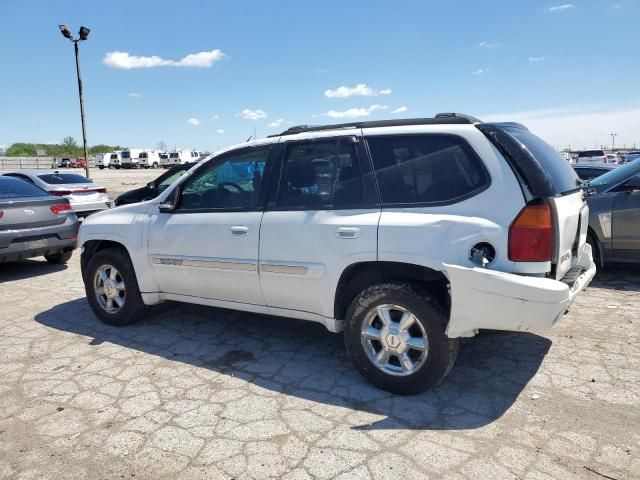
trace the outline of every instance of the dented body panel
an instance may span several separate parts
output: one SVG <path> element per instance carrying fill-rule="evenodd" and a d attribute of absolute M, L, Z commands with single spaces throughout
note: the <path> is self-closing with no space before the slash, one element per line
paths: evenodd
<path fill-rule="evenodd" d="M 474 336 L 478 329 L 490 329 L 541 333 L 550 328 L 569 307 L 579 292 L 589 285 L 595 274 L 596 267 L 593 261 L 591 249 L 588 244 L 583 244 L 576 267 L 579 271 L 574 280 L 569 284 L 558 280 L 520 275 L 479 268 L 474 268 L 445 264 L 445 271 L 450 283 L 451 303 L 450 318 L 446 333 L 450 338 Z"/>

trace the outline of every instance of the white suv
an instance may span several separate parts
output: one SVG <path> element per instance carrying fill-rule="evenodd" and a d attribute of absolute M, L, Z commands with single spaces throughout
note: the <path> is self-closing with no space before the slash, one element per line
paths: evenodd
<path fill-rule="evenodd" d="M 320 323 L 333 333 L 344 330 L 347 350 L 359 371 L 377 387 L 402 394 L 415 393 L 436 385 L 450 370 L 456 358 L 460 337 L 472 337 L 481 329 L 543 332 L 558 320 L 596 272 L 587 237 L 588 212 L 580 182 L 570 165 L 551 147 L 519 124 L 488 124 L 460 114 L 439 114 L 435 118 L 366 122 L 318 127 L 294 127 L 279 135 L 226 149 L 199 163 L 155 199 L 93 215 L 84 221 L 80 231 L 81 263 L 88 301 L 96 315 L 107 324 L 126 325 L 140 318 L 150 305 L 173 300 L 296 318 Z"/>

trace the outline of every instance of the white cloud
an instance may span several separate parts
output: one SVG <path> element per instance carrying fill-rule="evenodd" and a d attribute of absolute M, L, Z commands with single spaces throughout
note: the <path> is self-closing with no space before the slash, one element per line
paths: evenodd
<path fill-rule="evenodd" d="M 543 56 L 538 57 L 530 56 L 528 59 L 529 62 L 534 63 L 541 62 L 545 60 L 545 57 Z"/>
<path fill-rule="evenodd" d="M 219 115 L 215 114 L 211 117 L 211 120 L 217 120 L 221 117 Z"/>
<path fill-rule="evenodd" d="M 392 89 L 386 88 L 381 90 L 377 90 L 364 84 L 358 84 L 353 87 L 341 86 L 334 90 L 328 89 L 324 92 L 325 97 L 330 98 L 345 98 L 353 96 L 368 96 L 389 95 L 392 93 Z"/>
<path fill-rule="evenodd" d="M 128 97 L 137 98 L 142 98 L 142 94 L 140 93 L 132 92 L 128 94 Z"/>
<path fill-rule="evenodd" d="M 260 109 L 253 110 L 249 109 L 245 109 L 240 112 L 235 114 L 236 117 L 240 117 L 247 120 L 256 120 L 268 117 L 267 116 L 267 113 Z"/>
<path fill-rule="evenodd" d="M 478 47 L 489 49 L 493 49 L 498 47 L 501 45 L 498 43 L 487 41 L 483 41 L 478 44 Z"/>
<path fill-rule="evenodd" d="M 201 125 L 202 123 L 199 119 L 195 118 L 192 117 L 187 120 L 187 124 L 188 123 L 193 126 L 197 127 Z"/>
<path fill-rule="evenodd" d="M 220 134 L 224 134 L 225 132 L 225 130 L 223 129 L 218 129 L 217 128 L 216 133 Z"/>
<path fill-rule="evenodd" d="M 640 101 L 629 101 L 618 104 L 568 106 L 560 108 L 534 110 L 499 114 L 481 115 L 478 117 L 486 122 L 499 121 L 513 121 L 522 123 L 535 133 L 552 145 L 564 148 L 570 146 L 576 149 L 591 148 L 602 145 L 609 145 L 611 141 L 610 132 L 617 132 L 616 145 L 624 145 L 631 146 L 639 140 L 640 122 Z"/>
<path fill-rule="evenodd" d="M 486 73 L 490 71 L 490 68 L 486 67 L 487 68 L 482 68 L 478 69 L 473 72 L 472 71 L 473 75 L 480 75 Z"/>
<path fill-rule="evenodd" d="M 352 108 L 344 111 L 340 111 L 330 110 L 321 116 L 326 116 L 332 118 L 356 118 L 369 116 L 372 113 L 379 110 L 384 110 L 388 108 L 387 106 L 379 105 L 375 104 L 365 108 Z"/>
<path fill-rule="evenodd" d="M 206 51 L 189 54 L 179 60 L 165 59 L 157 55 L 149 56 L 143 56 L 131 55 L 127 52 L 117 51 L 107 52 L 102 62 L 109 67 L 119 69 L 151 68 L 164 66 L 181 67 L 209 68 L 216 62 L 222 59 L 225 55 L 220 49 L 215 49 L 210 51 Z"/>
<path fill-rule="evenodd" d="M 395 114 L 407 112 L 408 110 L 409 109 L 405 106 L 401 106 L 390 112 Z"/>
<path fill-rule="evenodd" d="M 564 11 L 575 8 L 575 5 L 571 4 L 560 4 L 562 5 L 558 5 L 550 7 L 549 7 L 548 11 L 551 12 L 559 12 Z"/>
<path fill-rule="evenodd" d="M 276 128 L 281 127 L 284 121 L 284 119 L 280 118 L 275 120 L 274 121 L 269 123 L 267 126 L 272 128 Z"/>

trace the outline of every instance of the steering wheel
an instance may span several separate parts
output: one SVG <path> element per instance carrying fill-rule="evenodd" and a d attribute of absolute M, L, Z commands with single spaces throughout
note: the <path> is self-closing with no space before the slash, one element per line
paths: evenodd
<path fill-rule="evenodd" d="M 235 183 L 231 182 L 221 182 L 218 186 L 218 188 L 223 188 L 224 186 L 228 186 L 232 187 L 240 192 L 243 192 L 244 194 L 245 190 L 242 187 Z"/>

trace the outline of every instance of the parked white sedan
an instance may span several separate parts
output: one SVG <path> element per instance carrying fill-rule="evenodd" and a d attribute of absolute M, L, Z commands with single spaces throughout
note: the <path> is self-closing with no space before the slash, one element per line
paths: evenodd
<path fill-rule="evenodd" d="M 79 174 L 62 172 L 55 170 L 20 170 L 4 174 L 4 175 L 22 179 L 43 189 L 53 195 L 67 198 L 76 214 L 81 217 L 110 208 L 112 203 L 108 195 L 106 188 Z"/>

